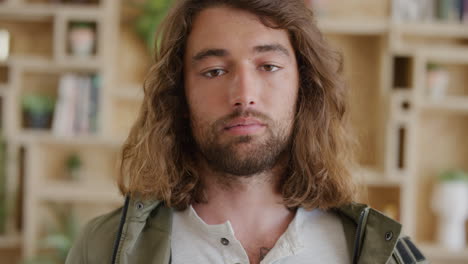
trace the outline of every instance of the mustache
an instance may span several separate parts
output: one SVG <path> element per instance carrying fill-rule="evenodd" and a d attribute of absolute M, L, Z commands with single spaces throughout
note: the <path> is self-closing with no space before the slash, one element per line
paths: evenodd
<path fill-rule="evenodd" d="M 213 127 L 217 129 L 217 130 L 221 130 L 223 128 L 234 119 L 239 118 L 245 118 L 249 117 L 257 119 L 261 122 L 268 126 L 270 126 L 273 122 L 273 121 L 270 117 L 263 113 L 256 110 L 249 109 L 247 110 L 236 110 L 229 114 L 221 118 L 216 121 L 215 122 Z"/>

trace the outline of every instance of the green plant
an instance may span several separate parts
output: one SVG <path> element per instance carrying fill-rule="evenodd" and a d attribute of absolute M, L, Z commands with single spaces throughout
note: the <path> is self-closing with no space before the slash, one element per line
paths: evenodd
<path fill-rule="evenodd" d="M 94 27 L 94 23 L 90 22 L 87 22 L 78 21 L 70 23 L 70 28 L 92 28 L 92 30 L 95 26 Z"/>
<path fill-rule="evenodd" d="M 138 3 L 134 1 L 128 1 L 129 4 L 139 10 L 140 15 L 136 18 L 135 23 L 135 29 L 138 34 L 145 42 L 147 46 L 151 53 L 152 53 L 156 43 L 155 36 L 158 27 L 162 21 L 165 17 L 168 11 L 172 4 L 173 0 L 147 0 L 142 3 Z"/>
<path fill-rule="evenodd" d="M 81 159 L 78 154 L 74 153 L 69 156 L 66 161 L 66 165 L 68 170 L 71 171 L 79 169 L 81 167 L 82 163 Z"/>
<path fill-rule="evenodd" d="M 431 63 L 430 62 L 427 66 L 427 70 L 429 71 L 433 71 L 443 69 L 443 66 L 439 64 Z"/>
<path fill-rule="evenodd" d="M 52 113 L 55 105 L 55 101 L 51 96 L 39 94 L 31 93 L 32 94 L 27 94 L 22 97 L 22 108 L 27 112 L 33 114 L 47 114 Z"/>
<path fill-rule="evenodd" d="M 78 233 L 78 227 L 73 207 L 67 206 L 54 206 L 53 209 L 56 213 L 58 223 L 58 227 L 49 227 L 49 234 L 40 243 L 44 253 L 25 261 L 24 264 L 54 264 L 65 263 L 66 258 L 74 240 Z"/>
<path fill-rule="evenodd" d="M 443 172 L 438 176 L 438 180 L 441 182 L 446 182 L 461 181 L 468 182 L 468 173 L 464 172 L 463 170 L 457 169 L 453 169 L 451 170 L 447 170 Z"/>

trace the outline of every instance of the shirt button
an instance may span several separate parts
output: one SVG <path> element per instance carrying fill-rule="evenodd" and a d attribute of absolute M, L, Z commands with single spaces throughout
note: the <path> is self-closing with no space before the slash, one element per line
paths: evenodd
<path fill-rule="evenodd" d="M 393 237 L 393 232 L 389 231 L 390 232 L 386 232 L 385 236 L 385 240 L 387 241 L 390 241 Z"/>
<path fill-rule="evenodd" d="M 220 243 L 221 241 L 221 244 L 225 246 L 229 245 L 229 240 L 225 238 L 221 238 Z"/>
<path fill-rule="evenodd" d="M 143 203 L 142 202 L 138 202 L 136 203 L 136 207 L 138 210 L 142 210 L 144 207 Z"/>

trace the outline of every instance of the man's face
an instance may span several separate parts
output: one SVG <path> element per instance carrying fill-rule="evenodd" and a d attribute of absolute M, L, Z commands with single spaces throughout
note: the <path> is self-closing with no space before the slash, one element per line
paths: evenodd
<path fill-rule="evenodd" d="M 193 136 L 200 151 L 210 167 L 217 171 L 235 175 L 249 176 L 270 169 L 274 166 L 285 149 L 289 146 L 298 91 L 299 79 L 296 59 L 287 31 L 269 28 L 262 24 L 256 15 L 243 11 L 225 7 L 207 8 L 199 14 L 194 21 L 192 31 L 188 38 L 184 60 L 184 69 L 185 91 L 189 108 Z"/>

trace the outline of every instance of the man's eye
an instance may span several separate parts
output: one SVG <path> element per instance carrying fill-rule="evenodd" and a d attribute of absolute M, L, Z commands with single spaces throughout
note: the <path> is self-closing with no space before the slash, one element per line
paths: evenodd
<path fill-rule="evenodd" d="M 270 65 L 266 64 L 268 65 L 262 65 L 261 68 L 266 71 L 269 72 L 274 72 L 279 70 L 281 68 L 279 67 L 274 65 Z"/>
<path fill-rule="evenodd" d="M 218 77 L 225 74 L 226 72 L 225 70 L 219 69 L 214 69 L 203 73 L 202 75 L 206 77 L 211 78 Z"/>

